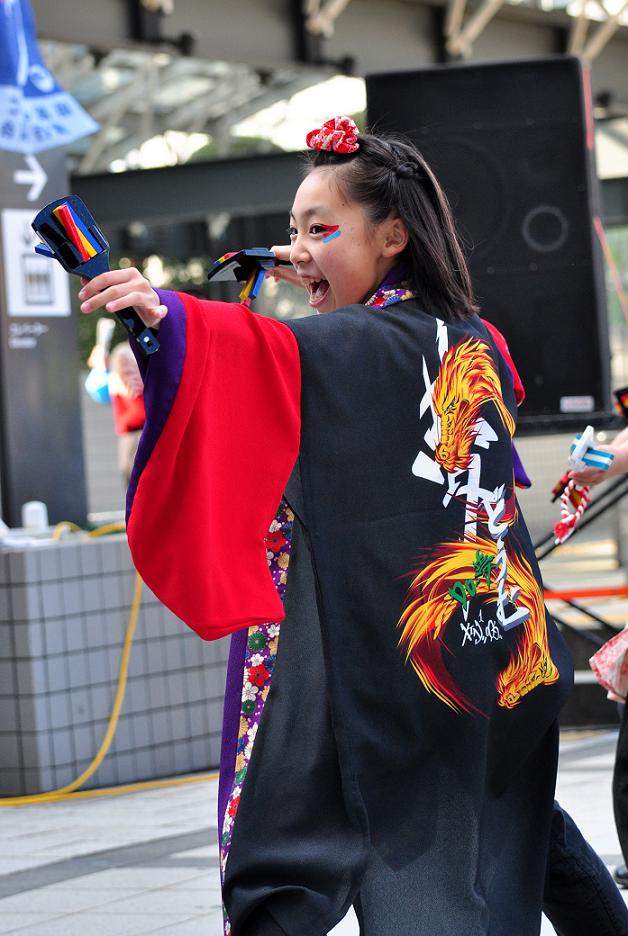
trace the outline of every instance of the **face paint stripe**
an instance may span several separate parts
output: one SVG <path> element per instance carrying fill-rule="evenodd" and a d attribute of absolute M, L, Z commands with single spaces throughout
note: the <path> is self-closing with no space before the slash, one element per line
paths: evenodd
<path fill-rule="evenodd" d="M 322 243 L 327 243 L 332 240 L 340 236 L 341 232 L 339 225 L 324 226 L 328 232 L 322 239 Z"/>

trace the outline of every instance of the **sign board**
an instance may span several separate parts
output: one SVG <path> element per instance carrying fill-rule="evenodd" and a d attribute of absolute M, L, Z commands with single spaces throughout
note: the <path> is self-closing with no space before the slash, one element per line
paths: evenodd
<path fill-rule="evenodd" d="M 69 192 L 63 149 L 54 149 L 26 158 L 23 154 L 0 151 L 0 347 L 0 480 L 3 520 L 11 526 L 21 526 L 21 504 L 33 500 L 46 502 L 51 523 L 67 519 L 84 525 L 87 512 L 79 399 L 79 367 L 76 316 L 71 315 L 69 278 L 57 262 L 36 255 L 33 249 L 37 239 L 29 224 L 42 205 Z"/>
<path fill-rule="evenodd" d="M 69 316 L 71 311 L 68 275 L 59 264 L 35 253 L 34 248 L 39 241 L 30 224 L 35 213 L 34 209 L 4 209 L 0 213 L 2 257 L 7 276 L 6 312 L 9 317 L 30 317 Z"/>

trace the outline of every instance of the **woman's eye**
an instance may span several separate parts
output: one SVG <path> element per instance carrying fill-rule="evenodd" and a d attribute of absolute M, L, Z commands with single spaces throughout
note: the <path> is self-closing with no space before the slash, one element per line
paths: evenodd
<path fill-rule="evenodd" d="M 319 224 L 313 224 L 310 228 L 310 233 L 313 235 L 325 234 L 328 230 L 327 226 Z"/>
<path fill-rule="evenodd" d="M 296 237 L 298 232 L 296 228 L 292 226 L 288 227 L 287 232 L 290 238 Z"/>

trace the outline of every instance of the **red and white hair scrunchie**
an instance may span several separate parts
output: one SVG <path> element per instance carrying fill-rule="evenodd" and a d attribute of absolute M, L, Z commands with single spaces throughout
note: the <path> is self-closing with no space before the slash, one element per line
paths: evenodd
<path fill-rule="evenodd" d="M 322 127 L 314 130 L 306 135 L 306 144 L 308 148 L 319 150 L 331 151 L 342 154 L 348 154 L 356 152 L 359 148 L 358 138 L 359 134 L 358 128 L 353 120 L 346 116 L 332 118 L 325 122 Z"/>

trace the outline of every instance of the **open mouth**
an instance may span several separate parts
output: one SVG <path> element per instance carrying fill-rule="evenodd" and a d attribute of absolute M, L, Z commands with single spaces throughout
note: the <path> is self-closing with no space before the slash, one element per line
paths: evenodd
<path fill-rule="evenodd" d="M 328 281 L 324 279 L 320 279 L 316 280 L 312 280 L 306 285 L 309 293 L 309 305 L 315 308 L 321 305 L 327 297 L 330 288 Z"/>

